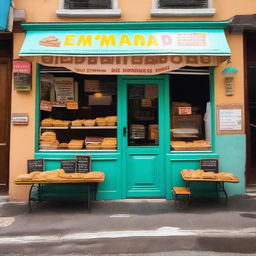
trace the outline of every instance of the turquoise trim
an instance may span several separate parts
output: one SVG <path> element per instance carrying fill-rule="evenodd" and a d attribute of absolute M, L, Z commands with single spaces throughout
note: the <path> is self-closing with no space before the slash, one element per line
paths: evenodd
<path fill-rule="evenodd" d="M 215 94 L 214 77 L 214 67 L 210 67 L 210 93 L 211 111 L 211 136 L 212 152 L 215 152 L 215 136 L 216 132 L 215 119 Z"/>
<path fill-rule="evenodd" d="M 171 29 L 192 28 L 203 29 L 201 28 L 210 29 L 223 29 L 227 27 L 231 20 L 225 20 L 223 21 L 161 21 L 157 22 L 153 21 L 143 22 L 103 22 L 105 23 L 97 22 L 92 22 L 90 23 L 86 22 L 52 23 L 23 23 L 22 26 L 25 31 L 44 30 L 72 30 L 76 29 L 83 30 L 94 30 L 105 29 L 118 30 L 141 29 Z"/>
<path fill-rule="evenodd" d="M 36 94 L 35 103 L 35 152 L 38 152 L 39 150 L 39 144 L 38 146 L 39 139 L 39 135 L 40 117 L 40 65 L 38 64 L 36 64 L 36 81 L 35 96 Z"/>

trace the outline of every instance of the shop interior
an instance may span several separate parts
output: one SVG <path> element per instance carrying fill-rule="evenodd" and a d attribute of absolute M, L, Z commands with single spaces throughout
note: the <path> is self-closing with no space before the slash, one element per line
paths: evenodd
<path fill-rule="evenodd" d="M 211 149 L 211 124 L 210 93 L 209 70 L 200 68 L 187 69 L 185 68 L 173 73 L 170 76 L 170 108 L 171 118 L 170 116 L 171 124 L 171 150 L 176 151 L 190 151 L 199 150 L 206 151 Z"/>
<path fill-rule="evenodd" d="M 117 150 L 117 76 L 109 75 L 84 75 L 58 68 L 51 68 L 42 66 L 40 81 L 40 114 L 39 137 L 39 150 L 107 150 L 112 151 Z M 170 135 L 171 139 L 170 146 L 172 151 L 206 151 L 211 149 L 211 128 L 210 95 L 209 68 L 199 69 L 183 69 L 169 73 L 170 109 Z M 159 145 L 158 125 L 159 121 L 159 99 L 158 86 L 154 84 L 140 84 L 129 84 L 127 88 L 127 126 L 123 132 L 127 134 L 128 146 L 155 146 Z"/>

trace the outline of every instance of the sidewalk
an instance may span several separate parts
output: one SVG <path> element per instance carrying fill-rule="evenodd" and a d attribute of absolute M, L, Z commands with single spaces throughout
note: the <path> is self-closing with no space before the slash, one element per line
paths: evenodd
<path fill-rule="evenodd" d="M 93 202 L 91 214 L 87 212 L 86 202 L 56 202 L 40 203 L 34 202 L 32 206 L 33 212 L 28 214 L 28 207 L 26 203 L 4 202 L 0 203 L 0 219 L 9 218 L 14 218 L 14 222 L 6 227 L 0 227 L 0 254 L 11 245 L 13 249 L 25 249 L 24 244 L 30 244 L 33 249 L 39 242 L 42 246 L 42 250 L 46 246 L 53 249 L 61 245 L 70 244 L 75 245 L 76 250 L 82 249 L 89 253 L 138 253 L 143 249 L 144 253 L 166 252 L 173 250 L 203 250 L 227 252 L 256 253 L 256 200 L 247 196 L 236 196 L 229 198 L 228 204 L 212 199 L 192 199 L 188 208 L 180 210 L 175 207 L 173 200 L 155 199 L 137 199 L 110 201 L 97 201 Z M 216 242 L 222 240 L 221 246 Z"/>

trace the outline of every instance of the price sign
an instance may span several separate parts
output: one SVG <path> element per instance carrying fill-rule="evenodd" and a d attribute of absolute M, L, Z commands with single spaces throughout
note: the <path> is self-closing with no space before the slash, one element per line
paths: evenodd
<path fill-rule="evenodd" d="M 91 156 L 89 155 L 79 155 L 77 156 L 76 157 L 77 164 L 76 167 L 77 167 L 76 171 L 79 173 L 86 173 L 91 171 Z"/>
<path fill-rule="evenodd" d="M 200 162 L 200 168 L 206 172 L 215 172 L 215 173 L 219 172 L 219 160 L 217 159 L 201 159 Z"/>
<path fill-rule="evenodd" d="M 27 163 L 27 173 L 29 173 L 37 171 L 44 171 L 44 159 L 31 159 L 33 160 L 28 160 Z"/>
<path fill-rule="evenodd" d="M 63 159 L 65 160 L 61 160 L 61 169 L 65 169 L 63 170 L 67 173 L 74 173 L 76 170 L 76 160 L 74 159 Z"/>

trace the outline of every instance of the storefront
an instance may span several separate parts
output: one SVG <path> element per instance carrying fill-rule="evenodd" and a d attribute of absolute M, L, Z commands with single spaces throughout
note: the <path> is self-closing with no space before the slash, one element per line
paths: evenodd
<path fill-rule="evenodd" d="M 97 199 L 112 199 L 144 197 L 155 197 L 172 198 L 171 187 L 183 184 L 179 171 L 184 168 L 199 168 L 201 158 L 219 158 L 223 170 L 244 165 L 243 159 L 239 160 L 228 154 L 230 137 L 226 135 L 229 128 L 239 134 L 243 133 L 242 108 L 239 117 L 233 117 L 230 128 L 225 127 L 225 117 L 221 116 L 222 120 L 220 125 L 220 114 L 214 115 L 220 108 L 215 103 L 215 67 L 226 60 L 231 54 L 224 30 L 228 22 L 173 22 L 113 23 L 53 23 L 39 24 L 29 23 L 22 25 L 27 33 L 20 52 L 20 57 L 31 60 L 36 68 L 35 74 L 35 143 L 34 158 L 45 158 L 45 170 L 59 169 L 61 159 L 71 159 L 80 154 L 92 155 L 92 170 L 105 171 L 106 181 L 98 187 Z M 231 170 L 242 180 L 241 186 L 229 187 L 229 194 L 243 194 L 243 171 L 235 169 Z M 244 154 L 243 137 L 235 141 L 239 147 L 235 149 L 235 155 Z M 67 188 L 63 189 L 55 187 L 54 192 L 69 193 Z M 240 126 L 234 128 L 236 122 L 240 122 Z"/>

